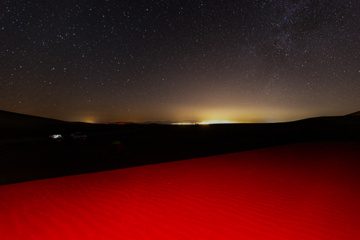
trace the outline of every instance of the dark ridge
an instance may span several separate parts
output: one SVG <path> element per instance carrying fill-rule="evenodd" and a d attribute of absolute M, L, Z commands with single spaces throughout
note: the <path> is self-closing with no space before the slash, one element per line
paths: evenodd
<path fill-rule="evenodd" d="M 0 110 L 0 127 L 9 127 L 13 128 L 24 127 L 29 127 L 38 126 L 44 124 L 57 124 L 64 123 L 64 121 L 46 118 L 42 117 L 23 114 L 11 112 Z"/>
<path fill-rule="evenodd" d="M 92 124 L 68 122 L 0 111 L 0 184 L 6 184 L 75 174 L 95 172 L 130 167 L 229 153 L 280 145 L 305 142 L 326 141 L 360 141 L 360 117 L 351 115 L 335 117 L 320 117 L 282 123 L 234 124 L 194 125 L 128 124 L 123 125 L 113 124 Z M 71 139 L 70 134 L 75 131 L 84 132 L 89 138 L 85 141 L 79 141 Z M 50 141 L 49 134 L 63 134 L 64 140 L 60 142 Z"/>
<path fill-rule="evenodd" d="M 80 129 L 89 124 L 83 123 L 77 123 L 69 122 L 53 119 L 42 117 L 16 113 L 0 110 L 0 141 L 10 141 L 17 140 L 22 141 L 28 139 L 35 139 L 41 137 L 48 137 L 49 134 L 53 134 L 59 132 L 67 132 L 72 131 L 76 129 Z"/>
<path fill-rule="evenodd" d="M 357 112 L 356 112 L 346 115 L 347 116 L 353 116 L 360 117 L 360 111 L 359 111 Z"/>

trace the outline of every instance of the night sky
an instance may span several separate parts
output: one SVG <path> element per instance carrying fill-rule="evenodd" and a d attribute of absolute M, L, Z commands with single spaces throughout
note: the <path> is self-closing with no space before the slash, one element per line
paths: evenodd
<path fill-rule="evenodd" d="M 268 122 L 293 120 L 324 115 L 342 115 L 360 110 L 360 0 L 263 0 L 221 1 L 121 0 L 60 0 L 48 1 L 0 0 L 0 109 L 10 111 L 70 121 L 103 122 L 128 121 L 136 122 L 157 121 L 200 121 Z"/>

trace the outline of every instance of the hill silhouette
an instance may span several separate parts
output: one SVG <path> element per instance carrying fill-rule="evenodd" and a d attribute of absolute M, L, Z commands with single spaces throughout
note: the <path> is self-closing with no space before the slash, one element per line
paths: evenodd
<path fill-rule="evenodd" d="M 4 184 L 60 176 L 92 172 L 188 159 L 242 151 L 280 145 L 305 142 L 334 141 L 360 141 L 360 117 L 352 115 L 329 117 L 318 117 L 283 123 L 234 124 L 196 125 L 184 126 L 153 124 L 127 124 L 123 125 L 113 124 L 92 124 L 67 122 L 22 114 L 0 111 L 0 184 Z M 80 142 L 72 140 L 70 134 L 76 131 L 81 131 L 88 135 L 88 140 Z M 49 139 L 49 134 L 62 134 L 65 140 L 60 143 L 54 142 Z M 120 142 L 126 151 L 119 153 L 114 151 L 113 142 Z"/>
<path fill-rule="evenodd" d="M 36 116 L 17 113 L 0 110 L 0 127 L 3 128 L 25 128 L 40 127 L 48 125 L 57 125 L 62 124 L 65 122 L 64 121 L 47 118 Z"/>
<path fill-rule="evenodd" d="M 360 111 L 359 111 L 352 113 L 345 116 L 355 116 L 360 117 Z"/>

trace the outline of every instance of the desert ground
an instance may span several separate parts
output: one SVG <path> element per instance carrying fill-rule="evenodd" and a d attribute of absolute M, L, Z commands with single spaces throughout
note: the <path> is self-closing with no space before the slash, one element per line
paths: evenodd
<path fill-rule="evenodd" d="M 359 239 L 360 208 L 358 204 L 360 200 L 359 162 L 360 142 L 318 142 L 287 145 L 214 156 L 107 171 L 54 178 L 0 186 L 0 231 L 3 239 Z"/>
<path fill-rule="evenodd" d="M 117 125 L 70 123 L 1 112 L 0 171 L 0 234 L 5 239 L 359 239 L 360 203 L 360 121 L 357 115 L 317 118 L 287 123 L 269 124 L 242 124 L 195 126 L 142 125 L 136 124 Z M 89 136 L 86 140 L 69 139 L 69 135 L 75 131 L 83 131 Z M 60 142 L 50 140 L 48 135 L 60 132 L 65 138 Z"/>
<path fill-rule="evenodd" d="M 230 153 L 272 146 L 285 145 L 293 143 L 331 141 L 360 141 L 360 113 L 339 117 L 323 117 L 283 123 L 261 124 L 232 124 L 180 126 L 153 124 L 128 124 L 124 125 L 112 124 L 91 124 L 68 122 L 0 111 L 0 185 L 76 174 L 103 171 L 166 162 Z M 71 139 L 70 134 L 77 131 L 83 132 L 89 137 L 84 141 Z M 64 138 L 62 142 L 52 141 L 48 137 L 52 134 L 62 134 Z"/>

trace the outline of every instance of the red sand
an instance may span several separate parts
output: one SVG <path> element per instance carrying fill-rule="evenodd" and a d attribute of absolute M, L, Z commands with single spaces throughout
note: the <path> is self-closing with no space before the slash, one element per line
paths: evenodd
<path fill-rule="evenodd" d="M 96 173 L 79 175 L 0 186 L 0 233 L 1 239 L 123 239 L 291 239 L 360 239 L 360 143 L 311 143 L 276 147 L 231 154 Z"/>

